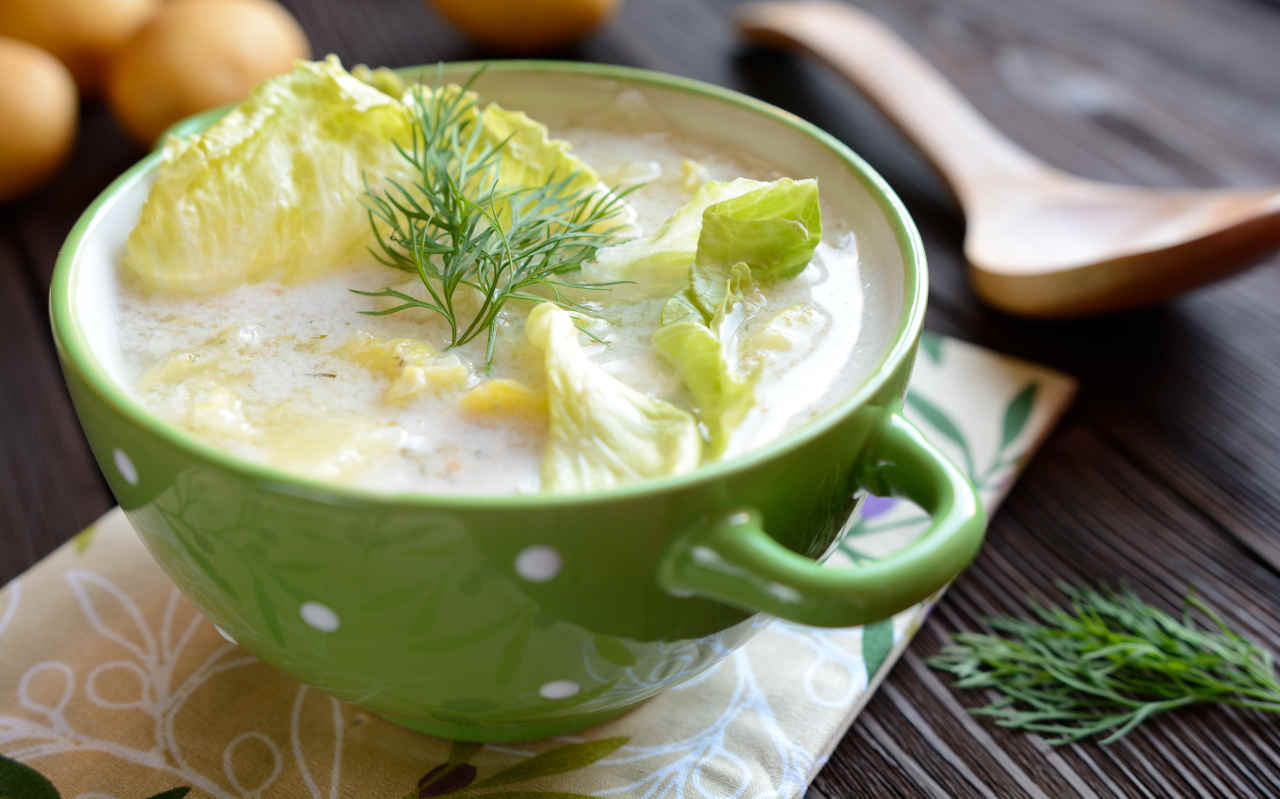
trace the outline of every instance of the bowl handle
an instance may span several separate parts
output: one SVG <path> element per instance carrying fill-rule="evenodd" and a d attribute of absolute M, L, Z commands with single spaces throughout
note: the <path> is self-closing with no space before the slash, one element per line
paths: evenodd
<path fill-rule="evenodd" d="M 695 594 L 805 624 L 827 627 L 853 626 L 884 619 L 919 602 L 946 586 L 974 557 L 983 539 L 986 517 L 971 483 L 901 413 L 892 413 L 859 463 L 857 484 L 878 495 L 902 496 L 918 504 L 933 518 L 929 530 L 906 547 L 886 557 L 849 566 L 827 568 L 816 561 L 790 551 L 765 532 L 759 512 L 746 508 L 727 513 L 684 534 L 666 553 L 659 571 L 659 583 L 672 593 Z"/>

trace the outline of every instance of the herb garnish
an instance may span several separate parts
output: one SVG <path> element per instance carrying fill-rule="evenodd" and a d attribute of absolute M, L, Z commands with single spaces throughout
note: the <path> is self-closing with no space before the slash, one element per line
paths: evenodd
<path fill-rule="evenodd" d="M 1037 622 L 1004 617 L 986 620 L 990 626 L 1007 636 L 964 633 L 954 636 L 957 643 L 927 661 L 930 666 L 957 675 L 956 688 L 992 689 L 1001 695 L 992 704 L 971 711 L 992 718 L 1001 726 L 1053 735 L 1048 743 L 1061 744 L 1108 732 L 1102 744 L 1117 740 L 1152 715 L 1194 703 L 1211 703 L 1280 713 L 1280 684 L 1274 675 L 1272 655 L 1228 628 L 1220 617 L 1195 597 L 1186 597 L 1187 608 L 1181 620 L 1145 603 L 1130 591 L 1115 593 L 1059 585 L 1071 601 L 1068 608 L 1031 602 Z M 1196 609 L 1212 623 L 1206 626 L 1192 614 Z"/>
<path fill-rule="evenodd" d="M 560 293 L 563 288 L 600 289 L 612 284 L 575 282 L 561 276 L 578 269 L 601 248 L 617 242 L 622 225 L 605 226 L 622 212 L 625 191 L 590 191 L 575 187 L 581 173 L 553 176 L 542 186 L 499 187 L 500 167 L 507 141 L 485 142 L 475 95 L 468 92 L 479 71 L 459 87 L 418 88 L 414 93 L 416 114 L 409 146 L 395 145 L 414 170 L 409 186 L 392 179 L 384 192 L 366 187 L 366 206 L 377 244 L 372 254 L 383 264 L 419 276 L 429 297 L 424 299 L 390 288 L 358 294 L 399 300 L 396 306 L 362 313 L 379 316 L 417 307 L 440 315 L 450 327 L 450 347 L 461 345 L 488 330 L 487 363 L 492 361 L 498 313 L 509 300 L 550 301 L 567 308 L 579 307 Z M 457 301 L 460 285 L 478 291 L 478 302 Z M 547 296 L 530 293 L 541 286 Z"/>

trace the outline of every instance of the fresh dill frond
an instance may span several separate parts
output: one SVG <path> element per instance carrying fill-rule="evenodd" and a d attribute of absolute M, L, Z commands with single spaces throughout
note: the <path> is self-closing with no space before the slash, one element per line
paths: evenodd
<path fill-rule="evenodd" d="M 1054 745 L 1105 734 L 1102 744 L 1113 742 L 1153 715 L 1199 702 L 1280 713 L 1280 684 L 1275 677 L 1272 654 L 1228 628 L 1221 617 L 1193 596 L 1180 619 L 1145 603 L 1130 591 L 1116 593 L 1059 585 L 1071 601 L 1067 607 L 1031 602 L 1036 621 L 1004 617 L 985 620 L 1002 635 L 956 634 L 955 643 L 927 661 L 931 667 L 956 675 L 955 688 L 992 690 L 998 695 L 992 703 L 971 712 L 993 718 L 1000 726 L 1046 734 Z"/>
<path fill-rule="evenodd" d="M 564 289 L 604 289 L 613 284 L 575 281 L 566 277 L 594 257 L 598 249 L 616 243 L 624 226 L 607 224 L 621 216 L 626 191 L 594 191 L 578 187 L 580 172 L 552 176 L 543 186 L 499 187 L 499 176 L 507 141 L 485 141 L 475 95 L 469 91 L 479 71 L 459 87 L 418 88 L 414 93 L 415 116 L 408 146 L 396 145 L 400 154 L 412 167 L 412 181 L 390 181 L 385 190 L 373 190 L 366 181 L 366 207 L 377 245 L 371 251 L 381 264 L 419 276 L 427 296 L 419 297 L 391 288 L 355 293 L 396 301 L 392 306 L 362 313 L 381 316 L 415 308 L 438 314 L 450 327 L 449 347 L 461 345 L 488 331 L 487 363 L 492 361 L 498 315 L 508 301 L 550 301 L 572 310 L 582 309 L 565 295 Z M 460 302 L 459 288 L 475 290 L 478 301 Z"/>

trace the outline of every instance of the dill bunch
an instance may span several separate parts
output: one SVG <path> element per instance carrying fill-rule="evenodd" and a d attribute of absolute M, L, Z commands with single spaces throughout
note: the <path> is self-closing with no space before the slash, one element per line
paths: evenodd
<path fill-rule="evenodd" d="M 1032 601 L 1033 621 L 1004 617 L 985 620 L 1002 635 L 962 633 L 955 636 L 956 643 L 928 660 L 929 666 L 956 675 L 955 688 L 992 690 L 999 696 L 990 704 L 970 712 L 992 718 L 1001 726 L 1050 735 L 1050 744 L 1062 744 L 1105 734 L 1102 744 L 1113 742 L 1153 715 L 1188 705 L 1208 703 L 1280 713 L 1280 684 L 1275 677 L 1272 654 L 1228 628 L 1220 616 L 1195 597 L 1189 596 L 1181 619 L 1150 606 L 1130 591 L 1114 593 L 1059 585 L 1070 601 L 1066 608 Z"/>
<path fill-rule="evenodd" d="M 392 288 L 354 293 L 398 301 L 394 306 L 362 313 L 381 316 L 413 308 L 428 310 L 446 320 L 450 333 L 449 347 L 459 346 L 488 331 L 487 363 L 492 362 L 498 314 L 510 300 L 551 301 L 570 310 L 582 310 L 564 295 L 563 289 L 603 289 L 614 284 L 578 282 L 565 277 L 595 256 L 598 249 L 616 243 L 624 225 L 607 225 L 622 213 L 626 191 L 594 191 L 578 188 L 580 172 L 552 176 L 543 186 L 499 187 L 499 175 L 507 139 L 494 143 L 484 139 L 475 96 L 468 91 L 481 72 L 476 72 L 461 86 L 414 91 L 414 114 L 408 146 L 395 145 L 411 168 L 411 181 L 389 180 L 387 189 L 376 192 L 365 183 L 365 204 L 377 245 L 370 251 L 384 265 L 419 276 L 427 296 L 419 298 Z M 459 298 L 462 286 L 475 291 L 479 300 Z"/>

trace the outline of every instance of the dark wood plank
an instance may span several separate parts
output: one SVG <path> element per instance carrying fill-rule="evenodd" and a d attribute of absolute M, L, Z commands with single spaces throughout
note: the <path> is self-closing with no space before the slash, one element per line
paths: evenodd
<path fill-rule="evenodd" d="M 4 408 L 0 429 L 0 523 L 0 582 L 6 582 L 70 535 L 83 528 L 111 505 L 108 493 L 72 413 L 55 359 L 44 310 L 44 290 L 27 270 L 13 239 L 9 220 L 2 219 L 0 227 L 7 235 L 0 239 L 0 342 L 0 370 L 6 376 L 0 383 L 0 408 Z"/>
<path fill-rule="evenodd" d="M 5 545 L 0 556 L 0 581 L 7 581 L 105 512 L 113 502 L 78 426 L 56 362 L 47 317 L 47 290 L 58 249 L 81 212 L 110 181 L 143 154 L 96 102 L 83 105 L 78 145 L 70 161 L 48 184 L 20 202 L 0 209 L 0 327 L 3 331 L 3 366 L 5 378 L 0 386 L 6 420 L 0 426 L 0 495 L 5 513 L 0 525 Z"/>

